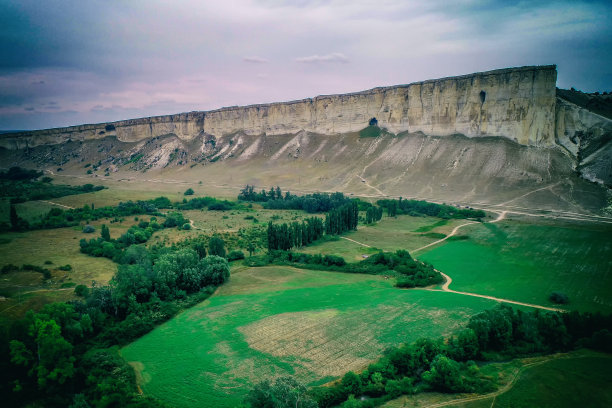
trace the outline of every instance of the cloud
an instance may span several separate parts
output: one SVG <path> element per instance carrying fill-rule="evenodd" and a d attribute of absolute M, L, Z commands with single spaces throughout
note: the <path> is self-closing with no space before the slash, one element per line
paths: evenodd
<path fill-rule="evenodd" d="M 266 59 L 261 57 L 255 56 L 245 56 L 244 58 L 243 56 L 243 61 L 249 63 L 258 64 L 262 64 L 270 62 Z"/>
<path fill-rule="evenodd" d="M 315 55 L 303 57 L 295 58 L 294 61 L 298 63 L 312 64 L 327 63 L 349 63 L 349 59 L 345 55 L 341 53 L 333 53 L 325 55 Z"/>

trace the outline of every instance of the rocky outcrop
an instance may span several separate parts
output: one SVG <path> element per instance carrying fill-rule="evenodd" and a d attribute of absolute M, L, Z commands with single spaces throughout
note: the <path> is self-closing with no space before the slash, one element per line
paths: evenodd
<path fill-rule="evenodd" d="M 563 98 L 558 98 L 556 109 L 556 142 L 561 146 L 576 160 L 578 170 L 585 179 L 612 186 L 612 120 L 583 108 L 568 101 Z"/>
<path fill-rule="evenodd" d="M 249 136 L 295 134 L 302 131 L 324 135 L 335 135 L 359 131 L 367 126 L 371 118 L 376 118 L 379 126 L 393 133 L 420 131 L 431 136 L 445 136 L 460 134 L 470 137 L 502 136 L 524 145 L 550 146 L 555 144 L 556 66 L 533 66 L 498 70 L 395 86 L 378 88 L 350 94 L 324 96 L 289 102 L 225 108 L 206 112 L 194 112 L 105 123 L 0 135 L 0 146 L 9 149 L 19 149 L 49 144 L 97 139 L 113 136 L 126 143 L 171 134 L 188 141 L 204 134 L 219 137 L 241 132 Z"/>

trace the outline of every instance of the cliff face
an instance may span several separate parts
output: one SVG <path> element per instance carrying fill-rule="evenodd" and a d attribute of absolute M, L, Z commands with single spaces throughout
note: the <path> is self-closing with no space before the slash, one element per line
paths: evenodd
<path fill-rule="evenodd" d="M 289 102 L 225 108 L 206 112 L 195 112 L 106 123 L 1 135 L 0 146 L 9 149 L 20 149 L 42 145 L 97 139 L 113 136 L 123 142 L 133 142 L 164 135 L 173 134 L 186 142 L 204 134 L 219 137 L 239 132 L 249 135 L 275 135 L 294 134 L 303 131 L 325 135 L 335 135 L 358 131 L 366 127 L 371 118 L 377 118 L 379 126 L 393 133 L 420 131 L 431 136 L 445 136 L 460 134 L 470 137 L 502 136 L 524 145 L 550 146 L 555 144 L 556 66 L 537 66 L 505 69 L 369 90 L 351 94 L 324 96 Z"/>
<path fill-rule="evenodd" d="M 605 184 L 611 187 L 612 183 L 612 120 L 576 105 L 562 98 L 558 98 L 556 109 L 556 134 L 557 144 L 565 148 L 576 161 L 578 170 L 582 176 L 591 181 Z"/>

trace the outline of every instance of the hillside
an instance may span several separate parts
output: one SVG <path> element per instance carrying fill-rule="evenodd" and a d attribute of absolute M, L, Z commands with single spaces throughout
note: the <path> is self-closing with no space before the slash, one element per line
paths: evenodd
<path fill-rule="evenodd" d="M 513 68 L 370 90 L 352 94 L 324 96 L 292 102 L 229 108 L 100 124 L 0 135 L 0 159 L 5 166 L 36 167 L 58 175 L 139 182 L 174 181 L 190 184 L 202 183 L 208 189 L 220 188 L 231 196 L 247 183 L 262 187 L 278 184 L 295 192 L 318 190 L 338 191 L 365 196 L 393 196 L 414 197 L 466 205 L 503 205 L 508 207 L 599 214 L 608 204 L 609 188 L 612 184 L 612 120 L 589 110 L 589 104 L 555 88 L 557 69 L 553 66 Z"/>

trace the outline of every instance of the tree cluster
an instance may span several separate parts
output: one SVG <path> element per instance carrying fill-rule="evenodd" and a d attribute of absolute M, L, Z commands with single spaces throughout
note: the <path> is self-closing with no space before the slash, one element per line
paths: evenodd
<path fill-rule="evenodd" d="M 112 256 L 113 260 L 120 263 L 118 270 L 107 286 L 99 286 L 94 283 L 90 289 L 80 284 L 75 291 L 83 300 L 46 305 L 40 313 L 29 312 L 25 319 L 15 322 L 8 331 L 0 332 L 5 348 L 0 348 L 0 388 L 9 398 L 9 405 L 31 401 L 38 405 L 53 407 L 80 406 L 111 407 L 159 407 L 158 401 L 138 395 L 133 371 L 121 358 L 113 346 L 125 344 L 143 335 L 174 315 L 183 307 L 189 307 L 205 299 L 213 293 L 215 287 L 229 280 L 230 269 L 226 259 L 190 248 L 163 247 L 150 250 L 136 242 L 140 233 L 146 234 L 152 223 L 141 221 L 140 225 L 115 240 L 110 239 L 110 230 L 104 225 L 101 229 L 101 237 L 94 241 L 114 247 L 115 243 L 123 248 L 119 256 Z M 211 239 L 209 249 L 211 253 L 224 250 L 222 239 L 220 246 Z"/>
<path fill-rule="evenodd" d="M 369 224 L 373 223 L 382 219 L 383 211 L 383 207 L 371 206 L 366 209 L 366 213 L 365 224 Z"/>
<path fill-rule="evenodd" d="M 263 202 L 266 209 L 275 209 L 286 210 L 290 209 L 297 210 L 303 210 L 309 213 L 317 213 L 326 212 L 339 207 L 348 203 L 350 199 L 340 192 L 332 193 L 316 193 L 299 196 L 293 195 L 288 191 L 283 194 L 282 190 L 278 186 L 275 188 L 271 187 L 269 191 L 263 190 L 259 193 L 254 191 L 254 186 L 247 185 L 243 188 L 238 196 L 238 200 L 244 201 Z"/>
<path fill-rule="evenodd" d="M 300 222 L 294 222 L 290 224 L 275 224 L 269 222 L 267 230 L 268 246 L 268 250 L 288 250 L 292 248 L 299 248 L 309 244 L 319 239 L 323 236 L 323 223 L 321 219 L 316 217 L 312 217 Z"/>
<path fill-rule="evenodd" d="M 474 218 L 479 219 L 485 217 L 484 211 L 467 208 L 460 208 L 442 204 L 431 203 L 426 201 L 414 200 L 405 200 L 400 197 L 399 200 L 386 199 L 377 201 L 378 205 L 386 209 L 389 217 L 394 217 L 400 214 L 406 214 L 412 216 L 422 216 L 420 215 L 434 216 L 445 219 L 455 218 L 459 219 L 464 218 Z"/>
<path fill-rule="evenodd" d="M 326 214 L 325 221 L 325 233 L 329 235 L 338 235 L 350 230 L 356 230 L 359 218 L 358 203 L 351 201 L 339 207 L 331 210 Z"/>

